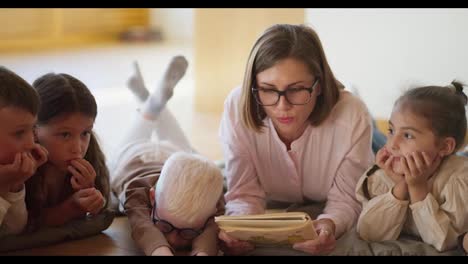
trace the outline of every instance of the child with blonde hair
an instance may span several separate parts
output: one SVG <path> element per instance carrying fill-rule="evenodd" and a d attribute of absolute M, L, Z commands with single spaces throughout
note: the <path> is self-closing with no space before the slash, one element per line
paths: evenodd
<path fill-rule="evenodd" d="M 137 65 L 137 74 L 131 77 L 129 87 L 140 101 L 145 101 L 142 108 L 119 151 L 111 166 L 112 182 L 112 190 L 120 202 L 119 210 L 128 216 L 130 224 L 132 237 L 146 255 L 172 255 L 179 253 L 197 256 L 218 255 L 218 229 L 213 219 L 215 215 L 223 214 L 224 204 L 222 191 L 223 187 L 223 179 L 220 169 L 211 161 L 195 153 L 177 122 L 167 108 L 166 103 L 172 97 L 174 87 L 185 73 L 188 63 L 184 57 L 178 55 L 172 59 L 159 84 L 151 95 L 147 91 Z M 157 141 L 152 141 L 153 132 L 157 135 Z"/>
<path fill-rule="evenodd" d="M 362 202 L 363 208 L 358 221 L 357 230 L 361 238 L 368 241 L 397 240 L 402 233 L 419 237 L 439 251 L 446 251 L 456 248 L 458 236 L 468 231 L 468 158 L 453 154 L 463 146 L 467 127 L 465 107 L 467 100 L 462 84 L 454 81 L 448 87 L 429 86 L 412 89 L 403 94 L 395 103 L 389 123 L 388 140 L 385 146 L 377 153 L 376 162 L 359 180 L 356 190 L 357 198 Z"/>
<path fill-rule="evenodd" d="M 47 151 L 42 147 L 34 142 L 33 130 L 39 105 L 39 99 L 37 94 L 31 86 L 23 79 L 11 71 L 4 67 L 0 67 L 0 237 L 21 233 L 26 225 L 28 217 L 25 202 L 25 193 L 24 182 L 35 173 L 36 169 L 47 160 Z"/>

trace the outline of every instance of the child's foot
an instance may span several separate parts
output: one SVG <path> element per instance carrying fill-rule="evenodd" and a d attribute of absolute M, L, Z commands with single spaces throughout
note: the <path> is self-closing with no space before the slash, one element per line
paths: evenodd
<path fill-rule="evenodd" d="M 161 81 L 147 100 L 145 104 L 144 111 L 144 115 L 148 117 L 156 117 L 164 107 L 173 94 L 173 90 L 175 86 L 178 82 L 184 75 L 188 66 L 187 60 L 182 56 L 173 57 L 166 70 Z"/>
<path fill-rule="evenodd" d="M 135 73 L 129 79 L 127 83 L 127 85 L 130 90 L 135 95 L 138 100 L 138 101 L 142 103 L 146 101 L 149 96 L 149 92 L 145 86 L 144 81 L 142 75 L 140 71 L 139 65 L 137 61 L 134 62 Z"/>

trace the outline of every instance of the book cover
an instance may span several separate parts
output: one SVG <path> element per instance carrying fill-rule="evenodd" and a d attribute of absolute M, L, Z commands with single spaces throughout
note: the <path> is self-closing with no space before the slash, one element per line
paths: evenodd
<path fill-rule="evenodd" d="M 290 245 L 307 240 L 315 239 L 317 236 L 312 220 L 308 214 L 301 212 L 285 212 L 283 213 L 274 213 L 253 215 L 231 216 L 223 216 L 215 217 L 215 221 L 221 229 L 229 235 L 240 240 L 249 241 L 258 245 Z"/>

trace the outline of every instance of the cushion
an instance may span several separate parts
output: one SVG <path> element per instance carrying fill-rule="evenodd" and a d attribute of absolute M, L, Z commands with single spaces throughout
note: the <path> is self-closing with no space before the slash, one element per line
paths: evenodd
<path fill-rule="evenodd" d="M 440 252 L 430 245 L 425 243 L 418 238 L 405 235 L 401 235 L 399 239 L 395 240 L 379 242 L 370 242 L 360 239 L 355 229 L 352 229 L 341 237 L 337 242 L 335 250 L 329 255 L 347 255 L 382 256 L 422 256 L 429 255 L 433 256 L 452 255 L 463 255 L 462 249 L 456 249 L 443 252 Z"/>
<path fill-rule="evenodd" d="M 453 256 L 464 255 L 464 251 L 458 248 L 453 250 L 443 252 L 439 252 L 433 247 L 415 238 L 407 236 L 402 236 L 399 240 L 380 242 L 368 242 L 360 239 L 354 229 L 341 237 L 337 242 L 335 250 L 327 255 L 336 256 L 424 256 L 428 255 L 433 256 Z M 304 252 L 295 250 L 290 247 L 265 247 L 258 247 L 253 251 L 248 253 L 249 255 L 260 256 L 276 256 L 280 255 L 297 256 L 304 256 L 309 254 Z"/>

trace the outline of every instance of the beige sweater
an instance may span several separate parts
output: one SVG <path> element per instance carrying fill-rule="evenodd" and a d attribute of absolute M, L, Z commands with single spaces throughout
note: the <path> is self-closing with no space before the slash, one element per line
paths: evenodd
<path fill-rule="evenodd" d="M 131 229 L 131 234 L 133 239 L 146 255 L 150 255 L 157 247 L 166 246 L 170 248 L 174 251 L 166 240 L 164 235 L 153 223 L 151 217 L 151 212 L 152 208 L 149 194 L 149 190 L 154 187 L 159 177 L 164 162 L 176 149 L 172 148 L 173 146 L 146 141 L 126 146 L 124 150 L 117 160 L 117 165 L 113 172 L 111 186 L 113 192 L 119 197 L 120 209 L 128 216 Z M 193 241 L 191 250 L 189 254 L 194 255 L 200 252 L 204 252 L 210 255 L 215 255 L 218 253 L 217 236 L 218 229 L 213 220 L 205 229 L 204 232 Z M 219 203 L 218 210 L 219 215 L 224 213 L 224 201 L 221 196 Z"/>
<path fill-rule="evenodd" d="M 363 203 L 363 209 L 358 220 L 357 231 L 362 239 L 372 241 L 396 240 L 402 232 L 406 234 L 418 236 L 426 243 L 430 244 L 440 251 L 452 249 L 457 246 L 457 237 L 468 230 L 468 158 L 452 155 L 444 160 L 429 182 L 431 190 L 424 200 L 412 204 L 408 201 L 399 200 L 393 196 L 392 191 L 395 183 L 380 169 L 372 173 L 372 167 L 359 180 L 356 189 L 357 199 Z"/>
<path fill-rule="evenodd" d="M 14 234 L 18 234 L 22 232 L 26 225 L 28 216 L 26 208 L 25 199 L 25 187 L 20 191 L 15 193 L 7 192 L 9 193 L 0 194 L 0 237 L 7 235 Z"/>

